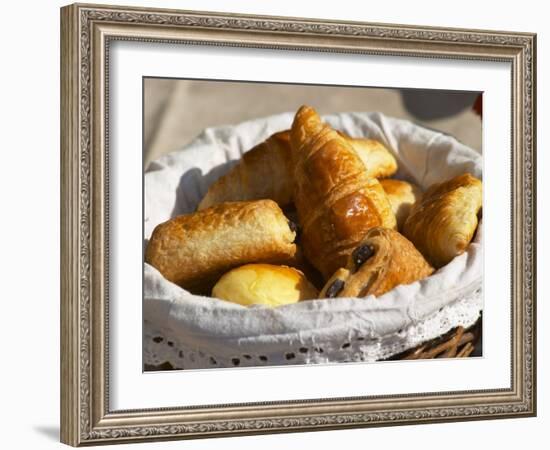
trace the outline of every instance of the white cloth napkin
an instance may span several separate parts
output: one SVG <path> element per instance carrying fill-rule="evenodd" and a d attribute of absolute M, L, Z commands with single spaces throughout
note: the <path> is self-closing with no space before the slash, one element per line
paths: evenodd
<path fill-rule="evenodd" d="M 276 364 L 349 360 L 349 349 L 364 356 L 360 359 L 379 359 L 416 344 L 419 339 L 434 337 L 459 324 L 456 305 L 467 309 L 463 321 L 474 321 L 482 307 L 481 290 L 483 255 L 481 225 L 475 239 L 466 252 L 428 278 L 405 286 L 400 286 L 378 298 L 314 300 L 275 308 L 246 307 L 206 297 L 196 296 L 169 282 L 154 268 L 145 263 L 144 284 L 144 318 L 146 326 L 144 353 L 151 360 L 157 361 L 160 350 L 148 339 L 154 335 L 173 344 L 163 352 L 171 354 L 198 352 L 204 357 L 215 357 L 217 366 L 230 365 L 238 354 L 263 355 Z M 212 182 L 229 170 L 243 153 L 275 132 L 289 128 L 293 118 L 293 113 L 285 113 L 236 125 L 207 129 L 189 145 L 182 149 L 164 156 L 151 164 L 145 176 L 144 239 L 148 238 L 156 225 L 177 215 L 192 212 Z M 398 160 L 399 170 L 396 177 L 414 182 L 425 189 L 435 182 L 440 182 L 462 173 L 469 172 L 482 179 L 482 157 L 450 136 L 377 113 L 342 113 L 323 117 L 328 123 L 352 136 L 379 139 L 390 149 Z M 418 325 L 434 322 L 434 314 L 444 315 L 427 329 Z M 288 352 L 294 349 L 303 353 L 289 361 Z M 308 351 L 322 346 L 322 354 Z M 342 351 L 342 344 L 356 342 Z M 196 360 L 192 367 L 203 367 Z M 258 362 L 250 357 L 250 366 Z"/>

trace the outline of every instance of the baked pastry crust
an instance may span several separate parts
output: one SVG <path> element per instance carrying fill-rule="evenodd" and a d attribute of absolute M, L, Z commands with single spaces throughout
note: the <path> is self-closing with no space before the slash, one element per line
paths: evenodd
<path fill-rule="evenodd" d="M 293 202 L 294 182 L 294 173 L 291 159 L 290 130 L 286 130 L 274 134 L 242 155 L 241 160 L 228 172 L 212 184 L 198 206 L 199 210 L 228 201 L 243 201 L 268 198 L 274 200 L 284 209 Z M 397 169 L 396 159 L 382 143 L 371 139 L 353 138 L 341 132 L 337 132 L 350 143 L 364 164 L 367 175 L 371 177 L 384 177 L 391 176 Z"/>
<path fill-rule="evenodd" d="M 295 184 L 294 201 L 302 229 L 301 242 L 307 259 L 327 278 L 339 267 L 344 265 L 348 256 L 369 229 L 378 226 L 395 228 L 396 220 L 384 191 L 378 180 L 367 175 L 364 165 L 348 141 L 329 126 L 323 123 L 317 113 L 309 106 L 302 106 L 296 114 L 291 130 L 291 141 Z"/>
<path fill-rule="evenodd" d="M 434 270 L 412 243 L 395 230 L 379 227 L 370 230 L 349 257 L 346 266 L 337 270 L 324 286 L 320 294 L 320 298 L 335 297 L 365 297 L 370 295 L 379 296 L 402 284 L 408 284 L 426 277 L 432 274 Z"/>
<path fill-rule="evenodd" d="M 411 183 L 405 181 L 394 179 L 382 179 L 380 182 L 390 202 L 391 206 L 396 218 L 398 230 L 401 230 L 403 225 L 409 214 L 414 204 L 422 198 L 422 192 L 419 187 Z"/>
<path fill-rule="evenodd" d="M 372 139 L 351 137 L 340 131 L 337 132 L 350 143 L 365 166 L 365 169 L 368 176 L 376 178 L 384 178 L 392 176 L 397 171 L 398 167 L 396 159 L 382 142 Z"/>
<path fill-rule="evenodd" d="M 293 184 L 291 159 L 290 138 L 289 130 L 274 134 L 242 155 L 242 159 L 226 174 L 220 178 L 210 186 L 205 196 L 198 205 L 198 211 L 214 205 L 229 201 L 243 201 L 261 199 L 272 199 L 282 207 L 289 205 L 293 198 Z"/>
<path fill-rule="evenodd" d="M 154 230 L 148 243 L 144 260 L 159 270 L 165 278 L 187 289 L 202 292 L 207 291 L 222 274 L 235 267 L 252 262 L 281 263 L 290 264 L 296 253 L 297 249 L 294 243 L 296 233 L 291 229 L 291 225 L 277 204 L 271 200 L 259 200 L 250 202 L 233 202 L 225 203 L 191 214 L 176 217 L 157 226 Z"/>
<path fill-rule="evenodd" d="M 482 206 L 482 182 L 470 174 L 466 173 L 455 177 L 445 182 L 433 185 L 424 194 L 422 200 L 413 207 L 403 226 L 403 234 L 413 242 L 431 264 L 438 268 L 445 265 L 458 255 L 464 252 L 473 237 L 478 224 L 478 213 Z"/>
<path fill-rule="evenodd" d="M 304 300 L 317 298 L 318 292 L 301 271 L 284 265 L 256 264 L 248 264 L 231 270 L 220 278 L 212 290 L 212 296 L 221 299 L 247 306 L 254 304 L 259 304 L 269 306 L 277 306 L 294 303 Z"/>

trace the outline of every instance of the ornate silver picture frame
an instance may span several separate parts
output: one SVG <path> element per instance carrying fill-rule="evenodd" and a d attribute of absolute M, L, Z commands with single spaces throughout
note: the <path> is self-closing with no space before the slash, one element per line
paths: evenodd
<path fill-rule="evenodd" d="M 440 28 L 227 14 L 76 4 L 61 8 L 61 441 L 72 446 L 158 440 L 320 430 L 345 428 L 534 416 L 536 412 L 536 122 L 536 35 L 528 33 Z M 194 406 L 117 411 L 110 408 L 109 365 L 109 314 L 108 289 L 110 281 L 108 268 L 109 150 L 108 70 L 110 45 L 117 40 L 273 49 L 463 60 L 508 62 L 511 66 L 511 130 L 512 184 L 511 226 L 512 268 L 510 388 L 364 397 L 298 400 Z"/>

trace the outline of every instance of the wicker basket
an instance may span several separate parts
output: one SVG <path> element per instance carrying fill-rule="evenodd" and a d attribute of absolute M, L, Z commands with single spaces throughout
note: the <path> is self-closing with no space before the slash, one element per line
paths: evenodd
<path fill-rule="evenodd" d="M 471 327 L 466 329 L 460 326 L 456 327 L 439 337 L 426 342 L 414 348 L 388 358 L 388 360 L 403 360 L 422 359 L 445 358 L 457 358 L 481 356 L 482 317 Z"/>

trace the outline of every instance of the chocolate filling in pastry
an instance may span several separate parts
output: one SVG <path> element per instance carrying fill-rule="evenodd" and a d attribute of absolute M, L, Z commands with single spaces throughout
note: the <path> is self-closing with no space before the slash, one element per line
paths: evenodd
<path fill-rule="evenodd" d="M 333 298 L 337 296 L 344 287 L 345 283 L 344 281 L 340 279 L 336 279 L 330 286 L 327 290 L 326 293 L 326 297 L 329 298 Z"/>
<path fill-rule="evenodd" d="M 373 256 L 375 252 L 373 247 L 370 245 L 363 245 L 355 249 L 352 254 L 353 261 L 355 265 L 356 271 L 360 267 L 369 259 Z"/>

